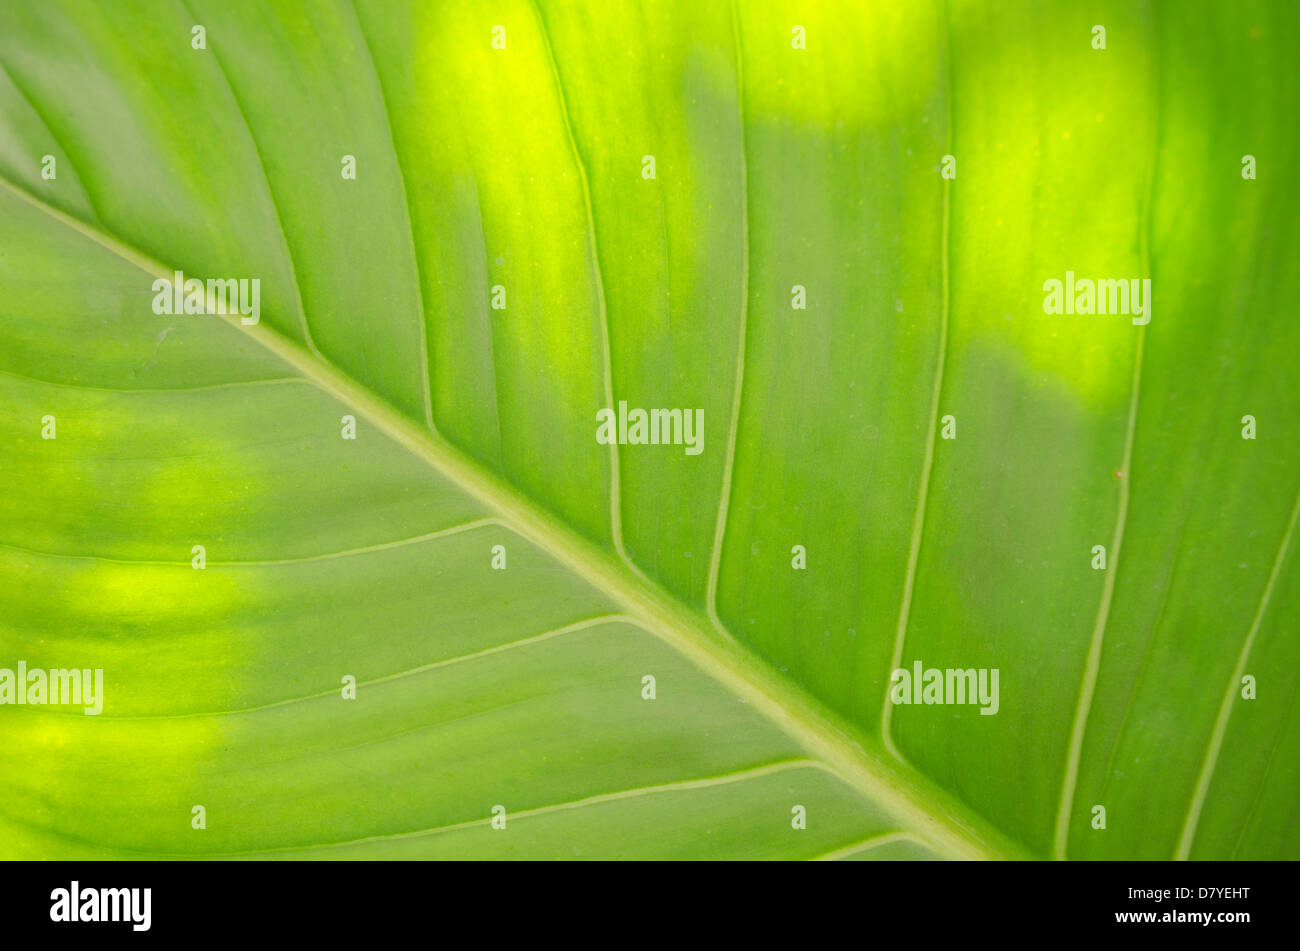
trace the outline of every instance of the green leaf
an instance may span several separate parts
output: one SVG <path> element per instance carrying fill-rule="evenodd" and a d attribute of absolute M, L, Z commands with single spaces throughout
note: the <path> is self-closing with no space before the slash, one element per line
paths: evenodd
<path fill-rule="evenodd" d="M 1300 80 L 1288 62 L 1300 17 L 1281 3 L 1103 3 L 1087 10 L 982 3 L 396 3 L 23 0 L 0 9 L 0 486 L 0 667 L 103 668 L 103 712 L 46 704 L 0 705 L 0 855 L 11 857 L 610 858 L 1293 857 L 1300 852 L 1299 637 L 1300 398 L 1290 380 L 1298 351 L 1294 123 Z M 1151 278 L 1151 320 L 1043 313 L 1045 280 Z M 999 670 L 998 709 L 888 702 L 892 671 L 914 667 Z M 703 411 L 703 445 L 602 445 L 595 437 L 598 410 L 619 405 Z M 260 321 L 155 312 L 155 279 L 259 279 Z"/>

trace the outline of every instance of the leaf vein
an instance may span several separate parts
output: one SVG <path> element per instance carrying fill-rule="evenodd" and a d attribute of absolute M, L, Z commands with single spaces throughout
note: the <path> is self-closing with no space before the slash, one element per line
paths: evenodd
<path fill-rule="evenodd" d="M 738 332 L 735 380 L 733 388 L 727 448 L 719 494 L 719 502 L 706 589 L 706 608 L 710 621 L 719 632 L 731 637 L 717 610 L 717 597 L 721 562 L 728 520 L 745 376 L 745 361 L 748 331 L 750 263 L 750 226 L 748 170 L 742 43 L 738 9 L 732 0 L 731 13 L 736 59 L 738 124 L 740 141 L 739 160 L 740 185 L 744 215 L 741 231 L 741 310 Z"/>
<path fill-rule="evenodd" d="M 260 144 L 254 134 L 243 104 L 230 79 L 222 58 L 217 48 L 220 44 L 214 44 L 211 52 L 219 74 L 237 110 L 258 163 L 287 261 L 305 341 L 309 349 L 319 358 L 325 359 L 313 340 L 309 320 L 303 300 L 293 253 L 266 166 Z M 189 5 L 188 0 L 177 0 L 194 22 L 199 22 Z"/>
<path fill-rule="evenodd" d="M 601 263 L 598 248 L 592 197 L 586 167 L 569 114 L 565 89 L 555 58 L 545 17 L 537 0 L 531 2 L 537 19 L 545 57 L 554 85 L 563 124 L 580 183 L 587 225 L 589 254 L 597 299 L 605 402 L 607 407 L 614 407 L 610 329 Z M 610 489 L 610 513 L 612 541 L 619 556 L 633 571 L 640 572 L 627 554 L 624 542 L 621 509 L 621 482 L 618 444 L 610 443 L 611 484 Z"/>
<path fill-rule="evenodd" d="M 407 236 L 415 273 L 416 294 L 420 307 L 420 328 L 422 383 L 426 421 L 431 430 L 438 431 L 433 416 L 429 354 L 428 321 L 424 303 L 423 271 L 417 250 L 414 232 L 414 217 L 404 171 L 397 149 L 389 99 L 372 50 L 356 9 L 355 0 L 351 0 L 349 4 L 354 24 L 368 58 L 381 101 L 395 168 L 402 188 L 404 208 L 406 212 Z"/>
<path fill-rule="evenodd" d="M 881 738 L 891 754 L 901 762 L 905 759 L 892 737 L 891 726 L 893 707 L 888 694 L 893 672 L 901 664 L 910 617 L 910 612 L 923 537 L 925 519 L 931 482 L 946 360 L 950 310 L 950 239 L 952 211 L 952 180 L 944 178 L 942 182 L 944 207 L 941 238 L 941 313 L 935 377 L 932 386 L 929 419 L 918 497 L 915 509 L 907 563 L 893 648 L 889 668 L 886 672 L 886 692 L 882 706 L 881 723 Z M 953 114 L 952 51 L 947 2 L 943 6 L 944 27 L 945 105 L 947 116 L 947 154 L 953 154 Z"/>
<path fill-rule="evenodd" d="M 1215 772 L 1231 715 L 1236 693 L 1249 661 L 1249 657 L 1269 604 L 1273 590 L 1288 551 L 1300 511 L 1300 491 L 1298 491 L 1267 582 L 1223 696 L 1181 832 L 1174 859 L 1188 860 L 1208 791 Z"/>

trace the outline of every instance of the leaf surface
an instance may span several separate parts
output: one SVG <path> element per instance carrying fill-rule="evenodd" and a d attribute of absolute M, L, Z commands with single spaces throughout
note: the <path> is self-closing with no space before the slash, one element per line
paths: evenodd
<path fill-rule="evenodd" d="M 105 669 L 105 712 L 9 705 L 0 712 L 0 853 L 10 857 L 1285 857 L 1297 854 L 1297 520 L 1300 399 L 1289 384 L 1297 354 L 1293 122 L 1300 82 L 1288 60 L 1298 16 L 1281 3 L 1106 5 L 1087 12 L 1020 4 L 862 4 L 260 3 L 61 0 L 7 5 L 0 15 L 0 272 L 3 287 L 0 663 Z M 1043 281 L 1066 274 L 1153 280 L 1152 321 L 1043 314 Z M 153 313 L 153 279 L 259 277 L 261 323 Z M 913 666 L 999 669 L 1000 708 L 889 705 L 890 671 Z M 618 405 L 702 409 L 703 448 L 598 444 L 596 411 Z M 1107 49 L 1090 47 L 1093 24 L 1106 24 Z"/>

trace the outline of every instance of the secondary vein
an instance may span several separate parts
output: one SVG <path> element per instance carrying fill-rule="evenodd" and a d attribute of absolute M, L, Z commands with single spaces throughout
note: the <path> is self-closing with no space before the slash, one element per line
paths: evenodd
<path fill-rule="evenodd" d="M 946 357 L 950 307 L 950 264 L 949 251 L 951 220 L 951 180 L 943 179 L 943 216 L 941 242 L 941 262 L 942 302 L 937 363 L 932 391 L 928 430 L 917 502 L 914 513 L 913 526 L 895 639 L 886 681 L 890 682 L 892 671 L 898 668 L 902 659 L 924 530 L 925 517 L 932 474 Z M 945 23 L 945 67 L 947 126 L 947 154 L 953 154 L 953 131 L 951 41 L 948 33 L 947 8 L 945 3 L 943 12 Z M 891 729 L 893 705 L 886 694 L 882 707 L 881 735 L 887 750 L 901 762 L 904 758 L 893 740 Z"/>
<path fill-rule="evenodd" d="M 1232 673 L 1228 681 L 1205 754 L 1174 856 L 1175 859 L 1186 860 L 1189 856 L 1208 790 L 1215 771 L 1238 689 L 1246 668 L 1252 648 L 1268 607 L 1274 587 L 1287 554 L 1300 511 L 1300 492 L 1298 492 L 1268 580 Z"/>
<path fill-rule="evenodd" d="M 602 272 L 598 249 L 592 198 L 585 163 L 578 147 L 567 104 L 567 98 L 561 76 L 555 60 L 546 20 L 537 2 L 533 0 L 533 7 L 538 23 L 546 59 L 555 87 L 563 125 L 578 174 L 585 209 L 589 242 L 589 249 L 598 307 L 605 405 L 613 408 L 612 361 L 609 324 Z M 611 530 L 613 544 L 621 559 L 635 571 L 639 571 L 628 556 L 624 543 L 621 510 L 621 483 L 618 445 L 611 442 L 610 449 L 611 486 L 610 492 Z"/>
<path fill-rule="evenodd" d="M 736 365 L 727 448 L 719 494 L 719 502 L 706 589 L 706 608 L 710 621 L 719 632 L 730 636 L 717 611 L 717 593 L 722 555 L 728 518 L 744 384 L 747 335 L 750 257 L 748 164 L 746 149 L 743 57 L 738 11 L 733 1 L 731 9 L 736 58 L 738 118 L 740 144 L 739 167 L 743 217 L 741 232 L 742 242 L 741 312 L 738 330 Z"/>

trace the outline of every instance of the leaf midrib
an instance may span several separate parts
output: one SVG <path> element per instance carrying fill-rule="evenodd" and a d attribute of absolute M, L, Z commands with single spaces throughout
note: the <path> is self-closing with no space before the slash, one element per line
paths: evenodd
<path fill-rule="evenodd" d="M 421 426 L 336 367 L 264 324 L 242 325 L 238 314 L 222 318 L 298 372 L 301 377 L 360 415 L 455 486 L 493 511 L 507 528 L 547 554 L 606 595 L 644 631 L 659 638 L 786 733 L 846 782 L 941 854 L 957 858 L 1025 858 L 1025 850 L 911 766 L 893 761 L 865 744 L 858 731 L 805 692 L 776 674 L 770 666 L 732 639 L 720 636 L 710 624 L 670 593 L 557 519 L 435 432 Z M 1 175 L 0 185 L 21 200 L 155 278 L 170 279 L 175 271 L 121 240 L 50 205 Z"/>

